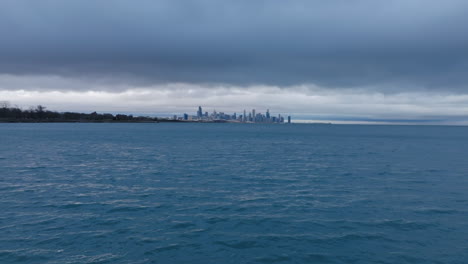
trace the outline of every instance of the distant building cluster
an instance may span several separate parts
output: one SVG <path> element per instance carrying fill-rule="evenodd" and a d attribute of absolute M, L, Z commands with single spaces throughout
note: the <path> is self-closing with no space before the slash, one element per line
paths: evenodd
<path fill-rule="evenodd" d="M 226 122 L 249 123 L 285 123 L 285 118 L 280 114 L 277 116 L 271 116 L 268 109 L 265 114 L 261 113 L 257 113 L 254 108 L 250 113 L 245 110 L 240 114 L 235 113 L 231 115 L 223 112 L 217 112 L 215 109 L 212 113 L 204 112 L 201 106 L 199 106 L 196 115 L 190 115 L 184 112 L 183 117 L 174 116 L 173 120 L 188 121 L 213 122 Z M 291 116 L 288 116 L 286 122 L 291 124 Z"/>

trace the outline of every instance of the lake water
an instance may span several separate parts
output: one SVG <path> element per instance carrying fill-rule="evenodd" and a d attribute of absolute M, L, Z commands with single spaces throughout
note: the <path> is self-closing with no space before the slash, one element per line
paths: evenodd
<path fill-rule="evenodd" d="M 284 125 L 227 124 L 0 124 L 0 263 L 468 263 L 468 127 L 418 126 Z"/>

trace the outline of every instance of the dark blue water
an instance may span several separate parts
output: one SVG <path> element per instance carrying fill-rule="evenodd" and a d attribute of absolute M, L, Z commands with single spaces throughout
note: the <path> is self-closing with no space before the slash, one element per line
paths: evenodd
<path fill-rule="evenodd" d="M 468 263 L 468 127 L 396 126 L 278 125 L 217 124 L 0 124 L 0 263 Z"/>

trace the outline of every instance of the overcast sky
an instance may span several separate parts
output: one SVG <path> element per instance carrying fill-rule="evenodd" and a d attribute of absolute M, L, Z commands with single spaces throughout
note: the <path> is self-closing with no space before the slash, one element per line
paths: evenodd
<path fill-rule="evenodd" d="M 194 112 L 198 106 L 231 112 L 254 108 L 261 111 L 281 112 L 302 119 L 374 122 L 414 122 L 468 124 L 468 1 L 464 0 L 329 0 L 325 1 L 305 0 L 112 0 L 1 0 L 0 5 L 0 100 L 25 107 L 42 104 L 53 110 L 119 112 L 152 114 Z"/>

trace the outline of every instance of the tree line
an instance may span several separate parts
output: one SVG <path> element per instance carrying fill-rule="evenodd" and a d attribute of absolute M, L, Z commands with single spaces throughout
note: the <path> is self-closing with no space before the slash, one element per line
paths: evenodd
<path fill-rule="evenodd" d="M 24 110 L 16 106 L 11 106 L 9 102 L 0 102 L 0 121 L 9 122 L 157 122 L 158 118 L 139 116 L 120 114 L 115 115 L 108 113 L 101 114 L 94 112 L 87 114 L 88 113 L 66 112 L 60 112 L 47 110 L 47 108 L 41 105 Z"/>

